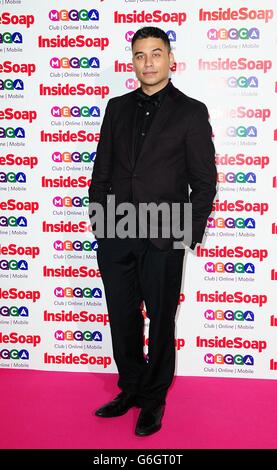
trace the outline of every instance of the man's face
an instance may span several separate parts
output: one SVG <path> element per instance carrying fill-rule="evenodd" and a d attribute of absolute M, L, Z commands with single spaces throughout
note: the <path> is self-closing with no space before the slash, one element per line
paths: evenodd
<path fill-rule="evenodd" d="M 165 43 L 159 38 L 150 37 L 148 38 L 136 40 L 133 47 L 133 64 L 136 75 L 141 84 L 152 86 L 157 85 L 168 79 L 170 67 L 173 65 L 174 61 L 173 53 L 169 51 Z"/>

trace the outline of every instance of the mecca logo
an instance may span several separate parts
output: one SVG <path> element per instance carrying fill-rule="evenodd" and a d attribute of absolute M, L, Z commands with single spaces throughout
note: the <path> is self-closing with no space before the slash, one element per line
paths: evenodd
<path fill-rule="evenodd" d="M 23 184 L 26 183 L 26 174 L 22 172 L 15 173 L 13 172 L 7 172 L 9 173 L 4 172 L 0 172 L 0 183 L 19 183 Z"/>
<path fill-rule="evenodd" d="M 9 307 L 7 306 L 0 306 L 0 316 L 7 317 L 29 317 L 29 311 L 27 307 L 25 306 L 18 307 L 14 306 Z"/>
<path fill-rule="evenodd" d="M 87 252 L 96 251 L 97 249 L 97 242 L 95 241 L 92 242 L 88 240 L 83 241 L 77 240 L 72 241 L 70 240 L 63 241 L 61 240 L 55 240 L 53 244 L 54 249 L 57 251 L 66 251 L 73 252 L 71 251 L 83 252 L 81 251 Z"/>
<path fill-rule="evenodd" d="M 210 364 L 215 364 L 240 365 L 253 366 L 254 364 L 254 360 L 253 356 L 249 355 L 241 356 L 243 355 L 234 355 L 228 354 L 224 355 L 219 353 L 220 354 L 208 354 L 204 355 L 204 359 L 205 363 Z"/>
<path fill-rule="evenodd" d="M 238 10 L 233 10 L 230 8 L 225 9 L 221 8 L 217 10 L 211 11 L 207 10 L 205 11 L 202 7 L 199 11 L 199 21 L 228 21 L 233 20 L 231 21 L 240 20 L 263 20 L 266 24 L 273 18 L 274 14 L 273 9 L 263 10 L 250 10 L 246 7 L 243 7 Z"/>
<path fill-rule="evenodd" d="M 216 162 L 216 165 L 225 165 L 229 166 L 236 165 L 242 166 L 240 165 L 256 166 L 261 168 L 259 169 L 264 169 L 270 162 L 269 156 L 265 155 L 260 155 L 254 156 L 250 155 L 246 155 L 242 153 L 239 153 L 235 155 L 228 155 L 227 153 L 223 155 L 216 154 L 215 158 Z"/>
<path fill-rule="evenodd" d="M 226 129 L 226 135 L 230 137 L 234 137 L 245 138 L 249 137 L 250 138 L 256 138 L 258 134 L 257 128 L 254 126 L 244 127 L 246 126 L 233 127 L 235 126 L 231 126 Z"/>
<path fill-rule="evenodd" d="M 95 9 L 88 10 L 84 9 L 80 10 L 79 11 L 75 9 L 73 10 L 66 10 L 64 9 L 59 11 L 55 10 L 51 10 L 49 13 L 49 19 L 52 21 L 72 21 L 76 22 L 81 21 L 99 21 L 99 12 Z"/>
<path fill-rule="evenodd" d="M 176 32 L 173 30 L 167 30 L 166 33 L 170 42 L 176 42 Z M 131 43 L 135 32 L 133 31 L 127 31 L 125 34 L 125 38 L 127 42 Z"/>
<path fill-rule="evenodd" d="M 15 110 L 12 108 L 6 108 L 2 111 L 0 111 L 0 120 L 4 119 L 7 120 L 25 120 L 31 123 L 37 118 L 37 112 L 34 110 L 30 111 L 26 110 L 21 111 L 17 110 Z"/>
<path fill-rule="evenodd" d="M 11 217 L 0 216 L 0 227 L 27 227 L 28 225 L 28 223 L 27 218 L 20 216 L 22 217 L 9 216 Z"/>
<path fill-rule="evenodd" d="M 66 106 L 61 107 L 57 106 L 55 106 L 51 108 L 51 112 L 52 116 L 57 117 L 100 117 L 100 111 L 99 107 L 95 106 L 90 107 L 86 106 L 78 107 L 80 106 L 74 106 L 70 107 Z M 0 117 L 1 119 L 1 115 L 0 113 Z"/>
<path fill-rule="evenodd" d="M 60 287 L 55 287 L 54 292 L 55 297 L 62 298 L 83 298 L 92 299 L 90 298 L 101 299 L 102 297 L 102 290 L 99 288 L 94 288 L 84 287 L 86 288 L 74 287 L 76 288 L 68 287 L 64 288 Z"/>
<path fill-rule="evenodd" d="M 235 183 L 244 184 L 246 183 L 251 184 L 255 184 L 256 182 L 256 174 L 252 172 L 246 173 L 240 172 L 236 173 L 232 172 L 225 173 L 221 172 L 217 172 L 217 181 L 220 183 Z"/>
<path fill-rule="evenodd" d="M 132 41 L 132 39 L 135 33 L 134 31 L 127 31 L 125 34 L 125 38 L 127 42 L 131 43 Z"/>
<path fill-rule="evenodd" d="M 251 28 L 249 29 L 245 28 L 235 29 L 237 28 L 223 29 L 225 28 L 215 29 L 214 28 L 208 30 L 207 35 L 208 39 L 213 40 L 228 40 L 226 39 L 236 40 L 240 39 L 244 40 L 253 39 L 251 40 L 256 40 L 260 38 L 260 32 L 258 28 Z"/>
<path fill-rule="evenodd" d="M 248 310 L 244 311 L 240 310 L 236 310 L 234 311 L 230 309 L 226 310 L 220 310 L 222 309 L 215 310 L 209 309 L 204 312 L 204 316 L 206 320 L 213 321 L 225 321 L 223 320 L 230 321 L 240 321 L 238 322 L 246 321 L 253 322 L 255 318 L 254 314 L 252 311 Z"/>
<path fill-rule="evenodd" d="M 152 12 L 145 12 L 145 10 L 138 12 L 134 9 L 132 13 L 121 13 L 117 11 L 114 11 L 114 23 L 158 23 L 162 22 L 166 23 L 170 22 L 171 23 L 177 23 L 180 27 L 187 19 L 187 14 L 184 12 L 173 12 L 167 13 L 160 10 L 155 10 Z"/>
<path fill-rule="evenodd" d="M 233 273 L 244 274 L 242 273 L 250 274 L 254 274 L 255 272 L 255 268 L 254 264 L 250 263 L 242 264 L 244 263 L 236 263 L 228 262 L 224 264 L 225 263 L 219 262 L 215 263 L 211 262 L 207 262 L 204 266 L 205 271 L 211 273 L 229 273 L 229 274 Z"/>
<path fill-rule="evenodd" d="M 212 61 L 200 59 L 198 61 L 198 69 L 202 71 L 227 70 L 257 70 L 262 71 L 265 75 L 272 67 L 272 60 L 253 60 L 243 57 L 235 60 L 228 58 L 225 59 L 219 58 L 216 60 Z"/>
<path fill-rule="evenodd" d="M 269 204 L 266 202 L 246 202 L 242 200 L 237 200 L 233 202 L 230 202 L 226 200 L 222 201 L 216 199 L 213 203 L 213 211 L 220 212 L 230 211 L 243 212 L 257 212 L 261 216 L 265 214 L 269 209 Z"/>
<path fill-rule="evenodd" d="M 233 88 L 258 88 L 259 86 L 259 82 L 257 77 L 255 76 L 245 77 L 243 76 L 239 77 L 235 77 L 231 76 L 233 77 L 228 77 L 226 81 L 228 87 Z"/>
<path fill-rule="evenodd" d="M 23 42 L 23 38 L 21 33 L 17 32 L 12 33 L 8 32 L 3 32 L 5 33 L 0 33 L 0 44 L 11 44 L 13 43 L 18 44 L 22 44 Z"/>
<path fill-rule="evenodd" d="M 16 90 L 24 90 L 24 83 L 21 79 L 17 79 L 13 80 L 9 79 L 3 80 L 1 78 L 0 83 L 0 91 L 5 90 L 11 91 Z"/>
<path fill-rule="evenodd" d="M 14 64 L 10 61 L 5 61 L 2 63 L 0 63 L 0 73 L 16 73 L 16 74 L 20 73 L 24 73 L 30 76 L 36 71 L 36 65 L 33 63 Z"/>
<path fill-rule="evenodd" d="M 102 333 L 98 331 L 87 331 L 83 332 L 79 331 L 72 331 L 68 330 L 64 331 L 60 330 L 57 330 L 54 334 L 55 339 L 61 341 L 93 341 L 102 342 Z"/>
<path fill-rule="evenodd" d="M 21 350 L 13 349 L 10 351 L 6 349 L 2 349 L 1 351 L 0 349 L 0 358 L 1 358 L 5 360 L 11 359 L 9 360 L 29 360 L 29 354 L 28 350 L 24 349 Z"/>
<path fill-rule="evenodd" d="M 214 228 L 225 229 L 223 228 L 232 229 L 255 229 L 256 227 L 256 223 L 255 219 L 251 218 L 234 218 L 230 217 L 226 218 L 219 217 L 217 218 L 213 217 L 209 217 L 207 221 L 207 228 Z"/>
<path fill-rule="evenodd" d="M 58 151 L 52 153 L 52 160 L 57 163 L 89 163 L 94 162 L 96 156 L 96 152 L 89 152 L 85 151 L 81 153 L 76 151 L 71 153 L 67 151 L 62 153 Z M 1 156 L 0 158 L 0 163 L 1 161 Z"/>
<path fill-rule="evenodd" d="M 174 30 L 168 30 L 166 33 L 170 42 L 176 42 L 177 38 L 176 33 Z"/>
<path fill-rule="evenodd" d="M 73 197 L 65 196 L 67 197 L 55 196 L 53 199 L 53 205 L 56 207 L 68 207 L 66 208 L 74 207 L 79 208 L 84 207 L 88 207 L 89 205 L 89 198 L 86 196 L 82 198 L 77 196 Z"/>
<path fill-rule="evenodd" d="M 137 80 L 130 78 L 125 81 L 125 86 L 128 90 L 132 90 L 131 91 L 136 89 L 137 87 L 138 89 L 139 83 L 138 85 L 138 80 Z"/>
<path fill-rule="evenodd" d="M 55 69 L 61 69 L 59 68 L 68 69 L 78 69 L 99 68 L 100 66 L 100 62 L 98 58 L 97 57 L 93 57 L 89 58 L 85 57 L 80 58 L 74 57 L 70 58 L 64 57 L 60 59 L 56 57 L 54 57 L 50 59 L 50 66 Z M 0 70 L 1 72 L 1 67 Z"/>
<path fill-rule="evenodd" d="M 25 130 L 21 127 L 14 128 L 12 127 L 8 127 L 6 128 L 0 127 L 0 138 L 4 139 L 5 138 L 12 139 L 16 138 L 20 139 L 25 138 Z"/>
<path fill-rule="evenodd" d="M 0 14 L 0 24 L 5 25 L 21 25 L 26 26 L 27 29 L 31 27 L 34 23 L 34 19 L 35 20 L 33 15 L 13 15 L 9 12 L 5 12 Z"/>
<path fill-rule="evenodd" d="M 8 154 L 5 156 L 0 156 L 0 167 L 1 165 L 5 165 L 12 166 L 10 165 L 25 166 L 29 166 L 31 170 L 32 169 L 38 164 L 38 158 L 35 156 L 26 156 L 24 157 L 16 156 L 13 154 Z"/>
<path fill-rule="evenodd" d="M 29 269 L 28 264 L 29 263 L 25 260 L 18 260 L 20 261 L 12 260 L 8 261 L 4 259 L 0 259 L 0 270 L 13 270 L 13 271 L 17 270 L 21 270 L 26 271 Z"/>

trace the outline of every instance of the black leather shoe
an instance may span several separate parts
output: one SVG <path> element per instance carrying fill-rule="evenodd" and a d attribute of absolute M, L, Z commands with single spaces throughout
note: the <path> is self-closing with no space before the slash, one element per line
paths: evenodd
<path fill-rule="evenodd" d="M 123 415 L 131 408 L 135 406 L 137 406 L 136 403 L 135 397 L 132 395 L 127 394 L 123 392 L 121 392 L 115 399 L 105 405 L 101 407 L 95 411 L 95 415 L 101 417 L 115 417 Z"/>
<path fill-rule="evenodd" d="M 165 408 L 165 405 L 157 405 L 150 408 L 142 408 L 137 423 L 135 430 L 135 434 L 138 436 L 147 436 L 156 432 L 160 430 L 162 425 L 161 423 Z"/>

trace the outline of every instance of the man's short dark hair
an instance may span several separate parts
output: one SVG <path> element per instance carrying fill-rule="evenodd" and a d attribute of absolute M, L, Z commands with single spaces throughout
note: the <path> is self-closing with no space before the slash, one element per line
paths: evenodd
<path fill-rule="evenodd" d="M 151 37 L 158 38 L 162 40 L 166 45 L 167 47 L 170 52 L 171 48 L 170 42 L 168 36 L 165 31 L 157 27 L 144 27 L 138 30 L 137 30 L 132 39 L 132 49 L 137 39 L 143 39 Z"/>

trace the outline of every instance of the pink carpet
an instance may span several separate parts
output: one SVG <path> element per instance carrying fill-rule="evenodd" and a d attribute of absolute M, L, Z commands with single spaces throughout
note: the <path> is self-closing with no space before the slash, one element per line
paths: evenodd
<path fill-rule="evenodd" d="M 107 419 L 96 418 L 92 413 L 94 409 L 108 401 L 118 393 L 115 375 L 107 374 L 31 371 L 15 370 L 1 370 L 1 415 L 0 448 L 5 449 L 38 449 L 112 449 L 242 449 L 277 449 L 277 430 L 276 382 L 272 380 L 265 380 L 191 377 L 177 377 L 168 395 L 168 401 L 161 431 L 154 435 L 142 438 L 134 436 L 134 429 L 139 410 L 132 409 L 122 417 Z"/>

